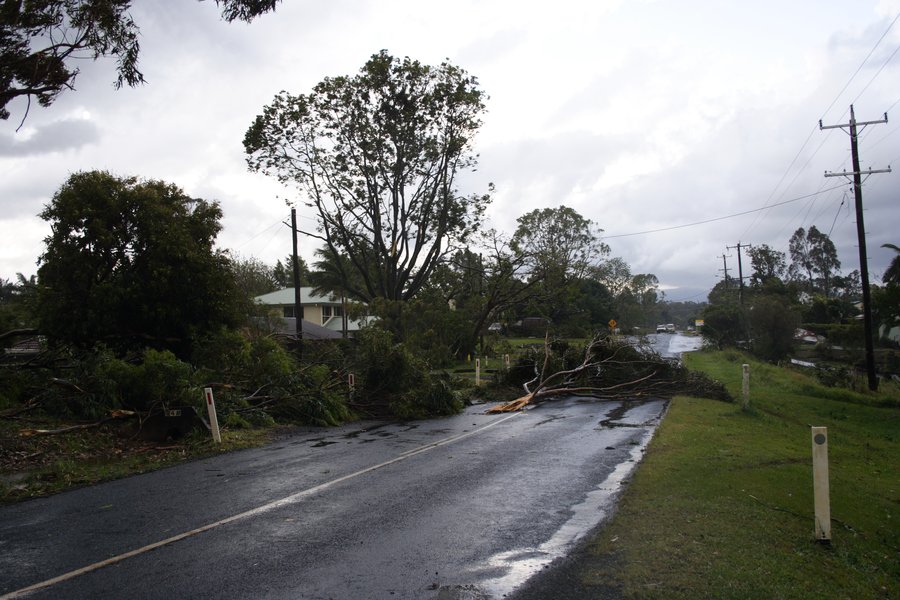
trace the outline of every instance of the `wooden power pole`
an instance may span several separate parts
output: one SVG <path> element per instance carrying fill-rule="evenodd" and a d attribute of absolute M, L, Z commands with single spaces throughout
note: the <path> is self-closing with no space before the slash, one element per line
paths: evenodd
<path fill-rule="evenodd" d="M 863 297 L 866 366 L 869 390 L 876 391 L 878 387 L 874 359 L 874 339 L 868 269 L 862 198 L 862 175 L 891 172 L 890 166 L 886 169 L 861 171 L 860 166 L 858 148 L 858 136 L 859 128 L 872 124 L 888 123 L 887 112 L 882 120 L 862 122 L 855 121 L 854 106 L 850 105 L 850 123 L 844 124 L 825 126 L 819 121 L 820 129 L 847 128 L 851 142 L 851 151 L 853 168 L 853 172 L 826 172 L 824 177 L 852 176 L 854 191 L 860 266 L 860 273 Z"/>
<path fill-rule="evenodd" d="M 721 257 L 723 261 L 723 269 L 719 270 L 724 273 L 725 289 L 726 291 L 728 288 L 728 282 L 729 280 L 727 262 L 727 257 L 724 253 Z"/>
<path fill-rule="evenodd" d="M 737 249 L 738 253 L 739 286 L 739 303 L 743 305 L 744 283 L 744 278 L 742 270 L 742 264 L 741 249 L 744 248 L 750 247 L 749 243 L 742 245 L 739 241 L 736 246 L 732 247 L 726 247 L 726 249 Z"/>
<path fill-rule="evenodd" d="M 303 349 L 303 330 L 302 323 L 303 317 L 301 297 L 300 274 L 298 252 L 298 233 L 297 226 L 296 209 L 291 207 L 291 221 L 293 248 L 292 257 L 294 292 L 294 313 L 296 325 L 297 345 L 298 358 L 302 361 Z"/>

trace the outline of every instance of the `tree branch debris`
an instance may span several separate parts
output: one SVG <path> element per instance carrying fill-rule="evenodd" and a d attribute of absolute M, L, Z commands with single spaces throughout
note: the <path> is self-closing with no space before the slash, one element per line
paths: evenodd
<path fill-rule="evenodd" d="M 710 380 L 701 374 L 688 371 L 675 359 L 666 359 L 650 349 L 634 347 L 627 342 L 599 333 L 586 346 L 578 363 L 575 349 L 562 342 L 551 341 L 545 336 L 542 365 L 538 370 L 539 358 L 533 355 L 520 361 L 516 368 L 523 370 L 531 364 L 535 374 L 533 378 L 523 384 L 526 394 L 510 402 L 494 406 L 488 410 L 488 414 L 519 411 L 531 404 L 561 396 L 585 396 L 605 400 L 617 400 L 651 396 L 670 397 L 681 393 L 730 401 L 733 400 L 720 382 Z M 511 372 L 507 379 L 515 379 L 515 374 Z"/>

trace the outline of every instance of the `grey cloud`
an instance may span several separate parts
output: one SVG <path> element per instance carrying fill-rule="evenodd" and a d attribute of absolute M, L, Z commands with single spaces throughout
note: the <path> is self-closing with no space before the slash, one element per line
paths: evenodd
<path fill-rule="evenodd" d="M 458 60 L 460 65 L 464 66 L 467 70 L 482 65 L 490 64 L 497 61 L 523 44 L 526 38 L 526 32 L 512 30 L 501 30 L 490 36 L 480 38 L 462 48 L 458 53 Z M 478 72 L 472 73 L 477 76 Z"/>
<path fill-rule="evenodd" d="M 72 119 L 52 122 L 46 125 L 39 127 L 34 135 L 22 141 L 18 141 L 13 134 L 0 134 L 0 156 L 22 156 L 39 155 L 68 150 L 73 150 L 98 141 L 100 137 L 99 130 L 94 122 L 82 119 Z"/>
<path fill-rule="evenodd" d="M 623 136 L 596 135 L 585 132 L 567 132 L 543 139 L 529 139 L 483 148 L 480 161 L 482 168 L 492 172 L 505 173 L 514 173 L 517 185 L 526 187 L 537 181 L 553 180 L 565 193 L 576 187 L 593 183 L 603 172 L 606 166 L 621 153 L 633 150 L 637 147 L 634 138 Z"/>

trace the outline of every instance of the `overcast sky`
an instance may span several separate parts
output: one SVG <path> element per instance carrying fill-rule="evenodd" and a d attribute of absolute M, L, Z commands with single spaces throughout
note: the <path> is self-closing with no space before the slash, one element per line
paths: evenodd
<path fill-rule="evenodd" d="M 851 170 L 848 135 L 839 129 L 819 131 L 818 124 L 848 123 L 851 102 L 859 121 L 877 121 L 888 111 L 889 124 L 868 126 L 860 137 L 862 168 L 900 167 L 900 21 L 900 0 L 735 1 L 715 0 L 468 1 L 378 0 L 284 1 L 275 12 L 247 24 L 222 22 L 213 2 L 140 0 L 131 12 L 141 31 L 141 67 L 148 84 L 115 92 L 113 61 L 83 62 L 74 92 L 64 92 L 50 109 L 34 107 L 17 133 L 25 102 L 12 105 L 10 120 L 0 123 L 0 278 L 34 274 L 49 226 L 36 216 L 71 172 L 95 169 L 174 182 L 192 196 L 219 201 L 225 214 L 220 246 L 273 264 L 291 250 L 285 199 L 299 199 L 293 191 L 245 168 L 242 139 L 253 119 L 277 92 L 305 93 L 326 76 L 352 75 L 380 48 L 433 65 L 447 59 L 474 75 L 490 98 L 476 147 L 481 157 L 478 172 L 466 178 L 464 193 L 484 192 L 489 181 L 497 185 L 490 225 L 511 233 L 517 217 L 535 208 L 568 205 L 602 228 L 613 255 L 623 257 L 636 273 L 656 273 L 670 300 L 701 300 L 722 275 L 724 253 L 731 275 L 737 275 L 737 244 L 766 244 L 786 252 L 789 237 L 799 226 L 831 231 L 845 274 L 859 267 L 852 189 L 844 178 L 824 178 L 824 171 Z M 900 169 L 894 173 L 872 175 L 863 185 L 871 277 L 878 282 L 894 253 L 879 247 L 888 242 L 900 245 Z M 314 227 L 311 211 L 301 207 L 301 228 Z M 311 258 L 315 240 L 303 238 L 303 255 Z M 709 223 L 653 233 L 640 233 L 714 219 Z M 767 210 L 718 219 L 768 206 Z"/>

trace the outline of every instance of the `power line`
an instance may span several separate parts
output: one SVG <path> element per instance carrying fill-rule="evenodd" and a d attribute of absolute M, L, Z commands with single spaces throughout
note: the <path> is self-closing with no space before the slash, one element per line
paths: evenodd
<path fill-rule="evenodd" d="M 609 235 L 603 236 L 604 239 L 609 239 L 627 237 L 680 229 L 705 224 L 745 215 L 810 198 L 819 194 L 844 187 L 843 185 L 825 189 L 820 191 L 777 203 L 737 213 L 696 222 L 651 230 L 623 234 Z"/>
<path fill-rule="evenodd" d="M 858 75 L 878 47 L 900 18 L 899 11 L 885 30 L 838 93 L 837 93 L 820 118 L 821 121 L 837 102 Z M 772 199 L 799 158 L 818 128 L 814 125 L 783 174 L 766 199 L 766 206 Z M 785 189 L 782 195 L 787 191 L 799 175 L 806 167 L 812 159 L 812 156 L 801 168 Z M 755 225 L 756 219 L 748 227 L 744 233 L 745 237 Z M 813 158 L 825 142 L 824 138 L 813 155 Z M 878 71 L 873 79 L 878 75 L 890 59 L 890 57 Z M 864 92 L 871 83 L 871 81 L 863 88 Z"/>
<path fill-rule="evenodd" d="M 780 239 L 787 229 L 792 228 L 794 223 L 798 220 L 800 216 L 805 210 L 801 207 L 801 208 L 794 217 L 783 222 L 781 227 L 775 235 L 769 238 L 773 240 Z M 825 192 L 826 181 L 823 180 L 817 193 L 820 194 Z M 799 221 L 801 226 L 805 223 L 805 219 L 800 219 Z M 826 191 L 831 191 L 835 188 L 831 188 Z M 837 187 L 843 187 L 842 185 Z"/>
<path fill-rule="evenodd" d="M 255 234 L 237 246 L 238 248 L 242 248 L 269 231 L 275 229 L 280 223 L 280 221 L 270 225 L 264 229 Z M 271 241 L 271 237 L 270 239 L 266 246 Z M 277 229 L 275 233 L 277 234 Z"/>
<path fill-rule="evenodd" d="M 873 148 L 890 137 L 900 129 L 900 124 L 889 131 L 883 136 L 876 141 L 868 144 L 869 149 Z M 875 130 L 869 130 L 868 134 L 869 133 Z"/>
<path fill-rule="evenodd" d="M 851 104 L 855 103 L 862 95 L 880 74 L 887 65 L 894 57 L 900 49 L 900 45 L 898 45 L 893 52 L 888 58 L 881 66 L 875 74 L 854 99 Z"/>
<path fill-rule="evenodd" d="M 827 235 L 830 239 L 832 233 L 841 209 L 845 203 L 847 194 L 845 189 L 844 195 L 836 213 L 831 227 Z"/>
<path fill-rule="evenodd" d="M 894 25 L 900 18 L 900 12 L 898 12 L 887 28 L 877 41 L 856 70 L 843 87 L 819 119 L 823 120 L 829 111 L 848 87 L 867 62 L 877 48 L 890 31 Z"/>
<path fill-rule="evenodd" d="M 700 296 L 706 295 L 710 292 L 704 290 L 695 294 L 691 296 L 679 299 L 670 299 L 667 301 L 671 303 L 678 302 L 685 302 L 690 301 Z"/>

